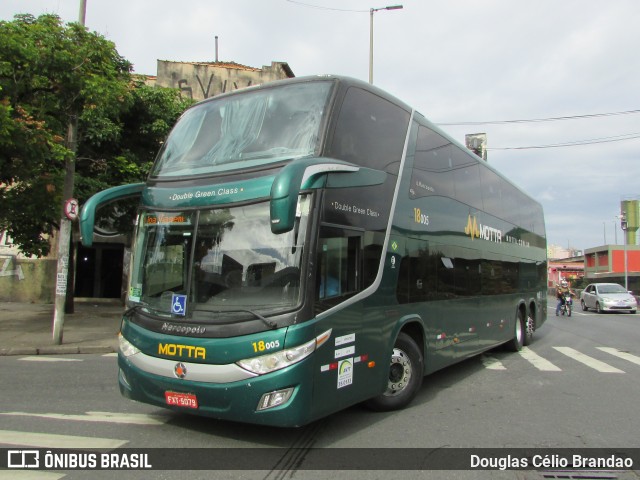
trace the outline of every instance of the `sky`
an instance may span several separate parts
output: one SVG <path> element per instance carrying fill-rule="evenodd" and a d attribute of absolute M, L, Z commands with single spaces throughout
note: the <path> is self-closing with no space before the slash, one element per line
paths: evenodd
<path fill-rule="evenodd" d="M 468 133 L 487 133 L 488 162 L 544 206 L 548 244 L 582 250 L 606 244 L 624 243 L 618 219 L 622 199 L 640 199 L 640 44 L 640 3 L 636 0 L 388 0 L 236 0 L 153 0 L 87 0 L 86 26 L 114 42 L 119 53 L 134 65 L 135 73 L 156 75 L 157 60 L 190 61 L 214 61 L 216 35 L 220 60 L 258 67 L 277 61 L 287 62 L 296 76 L 336 73 L 368 81 L 369 61 L 370 9 L 402 4 L 404 8 L 374 12 L 374 42 L 373 83 L 406 102 L 462 143 Z M 0 0 L 0 20 L 12 20 L 15 13 L 55 13 L 68 23 L 79 19 L 80 0 Z"/>

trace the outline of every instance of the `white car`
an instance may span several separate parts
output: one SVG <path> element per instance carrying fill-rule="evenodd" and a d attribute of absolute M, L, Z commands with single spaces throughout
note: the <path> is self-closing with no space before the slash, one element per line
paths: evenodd
<path fill-rule="evenodd" d="M 618 311 L 626 311 L 632 313 L 636 313 L 637 307 L 637 299 L 620 285 L 615 283 L 594 283 L 588 285 L 582 292 L 580 296 L 580 301 L 582 310 L 595 309 L 598 313 Z"/>

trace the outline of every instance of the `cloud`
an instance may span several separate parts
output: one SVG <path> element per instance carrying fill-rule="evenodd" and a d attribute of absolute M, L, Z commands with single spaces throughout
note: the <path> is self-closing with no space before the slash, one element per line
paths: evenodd
<path fill-rule="evenodd" d="M 457 0 L 453 2 L 428 2 L 421 0 L 403 0 L 404 9 L 374 13 L 374 83 L 417 109 L 435 123 L 556 117 L 640 109 L 639 93 L 640 66 L 634 46 L 640 44 L 640 8 L 635 0 L 620 0 L 604 3 L 598 0 L 539 0 L 535 2 Z M 191 0 L 188 4 L 165 0 L 148 3 L 114 0 L 107 2 L 88 0 L 87 25 L 115 42 L 120 53 L 134 63 L 137 72 L 155 74 L 157 59 L 205 61 L 215 59 L 215 35 L 219 36 L 219 58 L 258 67 L 275 60 L 288 62 L 297 76 L 327 73 L 346 75 L 368 80 L 370 4 L 357 0 L 306 0 L 329 9 L 315 9 L 283 0 L 241 0 L 227 1 Z M 640 145 L 639 139 L 564 148 L 489 151 L 489 162 L 545 206 L 549 242 L 583 249 L 603 243 L 602 224 L 607 227 L 618 210 L 623 195 L 639 194 L 637 158 Z M 465 133 L 487 132 L 489 147 L 536 146 L 640 132 L 640 114 L 582 120 L 508 125 L 446 126 L 441 127 L 462 143 Z M 20 10 L 34 13 L 57 12 L 67 21 L 77 20 L 77 4 L 58 0 L 25 0 L 0 3 L 0 18 L 9 20 Z"/>

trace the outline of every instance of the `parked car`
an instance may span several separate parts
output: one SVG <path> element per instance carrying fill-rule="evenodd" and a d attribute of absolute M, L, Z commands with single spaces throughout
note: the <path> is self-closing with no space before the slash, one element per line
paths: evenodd
<path fill-rule="evenodd" d="M 580 296 L 580 302 L 583 311 L 587 311 L 589 308 L 594 309 L 599 313 L 618 311 L 627 311 L 631 313 L 636 313 L 637 307 L 637 299 L 620 285 L 615 283 L 594 283 L 588 285 L 582 292 Z"/>

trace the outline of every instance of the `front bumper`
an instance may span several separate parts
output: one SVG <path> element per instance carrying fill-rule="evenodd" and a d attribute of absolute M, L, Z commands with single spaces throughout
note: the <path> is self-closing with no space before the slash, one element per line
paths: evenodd
<path fill-rule="evenodd" d="M 234 365 L 225 366 L 194 364 L 151 357 L 142 353 L 127 357 L 119 354 L 119 385 L 122 395 L 130 399 L 182 412 L 231 421 L 286 427 L 302 426 L 313 420 L 311 408 L 312 386 L 312 356 L 294 365 L 262 376 L 253 376 L 247 372 L 244 379 L 238 379 L 238 371 L 233 376 L 221 377 L 216 374 L 222 371 L 229 372 L 240 368 Z M 260 401 L 264 394 L 290 387 L 293 388 L 293 394 L 284 404 L 264 410 L 257 410 Z M 165 392 L 175 392 L 195 395 L 198 403 L 197 409 L 166 405 Z M 166 372 L 173 372 L 177 363 L 181 363 L 188 371 L 198 369 L 198 381 L 178 378 L 161 372 L 160 368 L 164 368 Z M 153 374 L 139 367 L 146 364 L 157 365 Z M 206 381 L 207 367 L 209 367 L 211 381 Z"/>

